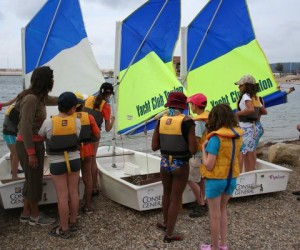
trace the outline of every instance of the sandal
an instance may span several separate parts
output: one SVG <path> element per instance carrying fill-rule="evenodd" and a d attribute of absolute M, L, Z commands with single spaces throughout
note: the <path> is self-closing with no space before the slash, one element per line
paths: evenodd
<path fill-rule="evenodd" d="M 228 247 L 225 245 L 223 245 L 222 247 L 221 242 L 220 240 L 218 245 L 219 249 L 220 250 L 228 250 Z"/>
<path fill-rule="evenodd" d="M 54 227 L 50 230 L 49 234 L 52 236 L 58 237 L 56 236 L 58 236 L 64 239 L 67 239 L 71 237 L 71 233 L 70 230 L 63 231 L 60 225 L 58 225 Z"/>
<path fill-rule="evenodd" d="M 211 250 L 212 249 L 212 245 L 208 244 L 202 243 L 200 247 L 200 250 Z"/>
<path fill-rule="evenodd" d="M 182 241 L 183 239 L 183 237 L 179 235 L 175 235 L 168 237 L 170 236 L 165 235 L 164 239 L 162 240 L 166 243 L 170 243 L 174 241 Z"/>
<path fill-rule="evenodd" d="M 92 190 L 92 197 L 98 196 L 100 191 L 96 189 Z"/>
<path fill-rule="evenodd" d="M 167 226 L 164 224 L 160 222 L 157 222 L 156 225 L 157 228 L 163 231 L 166 231 L 167 230 Z"/>
<path fill-rule="evenodd" d="M 75 221 L 74 223 L 70 222 L 69 225 L 69 230 L 72 232 L 74 232 L 78 230 L 78 225 Z"/>

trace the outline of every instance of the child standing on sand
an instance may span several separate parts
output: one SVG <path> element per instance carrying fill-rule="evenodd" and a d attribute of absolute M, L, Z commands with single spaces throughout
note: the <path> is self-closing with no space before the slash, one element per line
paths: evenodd
<path fill-rule="evenodd" d="M 240 171 L 238 158 L 241 153 L 243 131 L 238 126 L 238 122 L 230 106 L 226 104 L 219 104 L 213 108 L 208 117 L 207 130 L 208 134 L 207 139 L 203 144 L 202 148 L 203 156 L 203 163 L 206 169 L 205 177 L 206 175 L 205 192 L 209 206 L 211 234 L 211 244 L 202 244 L 200 250 L 227 250 L 227 204 L 232 195 L 234 190 L 236 187 L 236 179 L 239 175 Z"/>
<path fill-rule="evenodd" d="M 63 92 L 58 99 L 58 106 L 59 114 L 50 118 L 45 120 L 39 132 L 39 135 L 46 139 L 46 149 L 49 161 L 51 176 L 57 193 L 58 203 L 58 210 L 61 223 L 50 230 L 49 234 L 53 236 L 59 236 L 65 239 L 69 238 L 71 235 L 71 231 L 77 231 L 77 225 L 76 221 L 77 217 L 79 202 L 78 186 L 79 184 L 79 174 L 81 166 L 81 162 L 79 150 L 79 145 L 78 141 L 81 128 L 81 121 L 73 115 L 76 109 L 76 105 L 83 102 L 76 97 L 74 93 L 70 92 Z"/>

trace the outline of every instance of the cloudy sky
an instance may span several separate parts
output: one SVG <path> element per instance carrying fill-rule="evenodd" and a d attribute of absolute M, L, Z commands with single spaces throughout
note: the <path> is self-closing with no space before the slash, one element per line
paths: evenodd
<path fill-rule="evenodd" d="M 256 36 L 270 63 L 283 62 L 300 62 L 300 48 L 299 44 L 300 40 L 300 11 L 300 1 L 296 0 L 248 0 L 248 4 Z M 121 21 L 147 0 L 80 0 L 87 33 L 92 46 L 93 51 L 100 68 L 113 68 L 114 54 L 114 47 L 115 25 L 116 21 Z M 0 0 L 0 28 L 1 32 L 0 41 L 0 68 L 21 68 L 21 28 L 27 24 L 38 10 L 42 7 L 46 0 Z M 182 0 L 182 17 L 181 26 L 187 26 L 201 9 L 209 0 Z M 175 55 L 180 55 L 180 43 L 178 43 L 178 47 L 175 51 Z"/>

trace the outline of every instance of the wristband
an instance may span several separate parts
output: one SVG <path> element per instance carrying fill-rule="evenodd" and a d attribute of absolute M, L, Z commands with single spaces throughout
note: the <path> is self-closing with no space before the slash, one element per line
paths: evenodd
<path fill-rule="evenodd" d="M 1 111 L 3 107 L 3 103 L 0 103 L 0 111 Z"/>

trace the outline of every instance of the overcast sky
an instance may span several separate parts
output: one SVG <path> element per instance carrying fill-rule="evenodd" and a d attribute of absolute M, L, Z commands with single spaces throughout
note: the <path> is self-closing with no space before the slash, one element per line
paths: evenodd
<path fill-rule="evenodd" d="M 248 4 L 252 21 L 257 39 L 270 63 L 283 62 L 300 62 L 300 0 L 248 0 Z M 116 21 L 121 21 L 147 0 L 80 0 L 87 33 L 92 46 L 93 51 L 100 68 L 104 69 L 113 68 L 114 60 L 114 48 L 115 26 Z M 25 26 L 47 0 L 0 0 L 0 28 L 1 32 L 0 41 L 0 68 L 21 68 L 21 28 Z M 209 0 L 182 0 L 182 17 L 181 26 L 187 26 Z M 179 46 L 175 51 L 175 55 L 181 55 Z"/>

